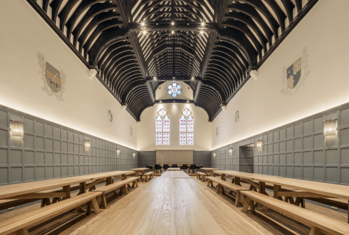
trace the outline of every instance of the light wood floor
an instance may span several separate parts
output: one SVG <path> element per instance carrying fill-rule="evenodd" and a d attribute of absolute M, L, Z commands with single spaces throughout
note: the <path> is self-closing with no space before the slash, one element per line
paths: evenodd
<path fill-rule="evenodd" d="M 193 177 L 177 173 L 173 174 L 164 174 L 160 177 L 156 177 L 147 183 L 142 182 L 138 188 L 130 189 L 128 195 L 116 196 L 112 193 L 108 198 L 108 209 L 102 211 L 98 214 L 87 215 L 79 213 L 68 213 L 42 226 L 30 230 L 30 234 L 74 234 L 78 235 L 87 234 L 169 234 L 278 234 L 310 234 L 308 228 L 273 211 L 261 212 L 257 209 L 257 214 L 241 212 L 241 208 L 234 207 L 234 202 L 229 195 L 217 195 L 215 188 L 208 188 L 206 184 Z M 346 221 L 346 214 L 325 208 L 306 202 L 306 208 L 341 220 Z M 12 215 L 32 209 L 40 205 L 36 204 L 0 215 L 0 220 Z"/>

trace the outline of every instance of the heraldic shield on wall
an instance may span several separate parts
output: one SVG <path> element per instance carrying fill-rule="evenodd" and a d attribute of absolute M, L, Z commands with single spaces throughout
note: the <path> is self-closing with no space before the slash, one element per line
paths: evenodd
<path fill-rule="evenodd" d="M 61 88 L 61 83 L 60 72 L 56 69 L 50 64 L 47 62 L 46 61 L 45 75 L 47 82 L 48 85 L 54 93 L 57 93 Z"/>
<path fill-rule="evenodd" d="M 300 58 L 290 66 L 287 70 L 287 87 L 293 89 L 298 83 L 301 77 L 301 58 Z"/>

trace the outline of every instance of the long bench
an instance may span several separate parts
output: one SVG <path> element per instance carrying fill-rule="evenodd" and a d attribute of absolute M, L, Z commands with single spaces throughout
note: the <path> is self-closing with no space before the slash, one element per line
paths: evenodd
<path fill-rule="evenodd" d="M 255 206 L 254 202 L 258 203 L 281 214 L 299 222 L 308 226 L 311 228 L 310 234 L 319 234 L 319 230 L 322 230 L 331 234 L 349 234 L 349 224 L 317 213 L 294 205 L 285 202 L 275 198 L 270 197 L 266 195 L 252 191 L 242 191 L 241 194 L 247 197 L 244 201 L 242 212 L 246 212 L 250 206 L 251 212 L 255 213 Z"/>
<path fill-rule="evenodd" d="M 148 172 L 142 175 L 145 177 L 145 182 L 148 182 L 148 177 L 150 180 L 153 176 L 154 172 Z"/>
<path fill-rule="evenodd" d="M 217 183 L 217 193 L 219 194 L 221 190 L 224 195 L 225 193 L 224 187 L 225 188 L 227 188 L 231 190 L 232 191 L 236 192 L 237 196 L 236 194 L 235 206 L 238 207 L 241 200 L 241 191 L 248 191 L 248 189 L 238 185 L 233 184 L 224 180 L 218 179 L 220 178 L 211 177 L 207 177 L 208 181 L 207 187 L 208 186 L 211 184 L 212 187 L 213 185 L 212 181 L 213 182 Z"/>
<path fill-rule="evenodd" d="M 99 207 L 97 202 L 96 197 L 98 197 L 103 193 L 94 191 L 95 192 L 88 192 L 62 201 L 57 203 L 28 212 L 18 215 L 2 221 L 0 221 L 0 234 L 8 234 L 16 232 L 20 234 L 29 234 L 28 229 L 37 225 L 53 218 L 61 214 L 76 208 L 84 204 L 89 203 L 88 207 L 89 211 L 92 206 L 96 214 L 99 212 Z"/>
<path fill-rule="evenodd" d="M 138 186 L 138 182 L 136 181 L 140 178 L 138 177 L 132 177 L 130 178 L 118 181 L 108 185 L 101 187 L 100 187 L 95 190 L 96 192 L 100 192 L 101 194 L 98 201 L 100 203 L 101 201 L 104 209 L 106 209 L 107 208 L 106 197 L 105 195 L 110 192 L 114 191 L 115 194 L 117 194 L 116 189 L 120 189 L 119 195 L 121 195 L 123 191 L 124 191 L 127 196 L 128 193 L 127 186 L 129 183 L 133 183 L 132 188 L 135 184 L 137 188 Z"/>
<path fill-rule="evenodd" d="M 207 174 L 202 172 L 197 172 L 197 178 L 200 179 L 200 175 L 202 177 L 202 181 L 204 181 L 205 183 Z"/>

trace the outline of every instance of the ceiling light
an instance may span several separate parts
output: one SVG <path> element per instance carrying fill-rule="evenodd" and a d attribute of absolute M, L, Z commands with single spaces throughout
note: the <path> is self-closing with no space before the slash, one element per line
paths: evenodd
<path fill-rule="evenodd" d="M 146 34 L 147 33 L 145 29 L 143 32 L 143 34 Z"/>
<path fill-rule="evenodd" d="M 143 21 L 141 24 L 143 27 L 145 25 Z"/>
<path fill-rule="evenodd" d="M 191 77 L 192 80 L 194 80 L 194 77 Z"/>
<path fill-rule="evenodd" d="M 202 22 L 201 25 L 204 26 L 205 26 L 205 22 Z"/>
<path fill-rule="evenodd" d="M 174 30 L 172 30 L 171 33 L 174 34 Z"/>
<path fill-rule="evenodd" d="M 175 23 L 173 22 L 171 22 L 172 27 Z"/>
<path fill-rule="evenodd" d="M 200 33 L 201 34 L 205 33 L 201 30 Z"/>

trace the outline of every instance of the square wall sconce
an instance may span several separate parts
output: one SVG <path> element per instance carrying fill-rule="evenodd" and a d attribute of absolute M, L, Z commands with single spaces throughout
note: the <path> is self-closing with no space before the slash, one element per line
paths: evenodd
<path fill-rule="evenodd" d="M 233 149 L 231 147 L 229 150 L 229 154 L 232 155 L 233 153 Z"/>
<path fill-rule="evenodd" d="M 258 151 L 262 151 L 262 147 L 263 145 L 262 140 L 257 140 L 257 149 Z"/>
<path fill-rule="evenodd" d="M 137 153 L 133 152 L 133 158 L 135 158 L 136 154 Z"/>
<path fill-rule="evenodd" d="M 327 137 L 332 136 L 336 136 L 337 134 L 337 130 L 338 124 L 337 119 L 328 119 L 324 120 L 324 136 Z"/>
<path fill-rule="evenodd" d="M 11 137 L 16 137 L 23 138 L 24 136 L 24 122 L 20 120 L 21 121 L 16 120 L 12 120 L 10 121 Z"/>
<path fill-rule="evenodd" d="M 91 146 L 90 141 L 91 140 L 85 140 L 85 144 L 84 142 L 85 147 L 85 151 L 88 152 L 89 152 Z"/>
<path fill-rule="evenodd" d="M 216 153 L 214 151 L 213 155 L 214 159 L 216 157 Z"/>
<path fill-rule="evenodd" d="M 117 148 L 116 151 L 118 157 L 120 154 L 120 148 Z"/>

